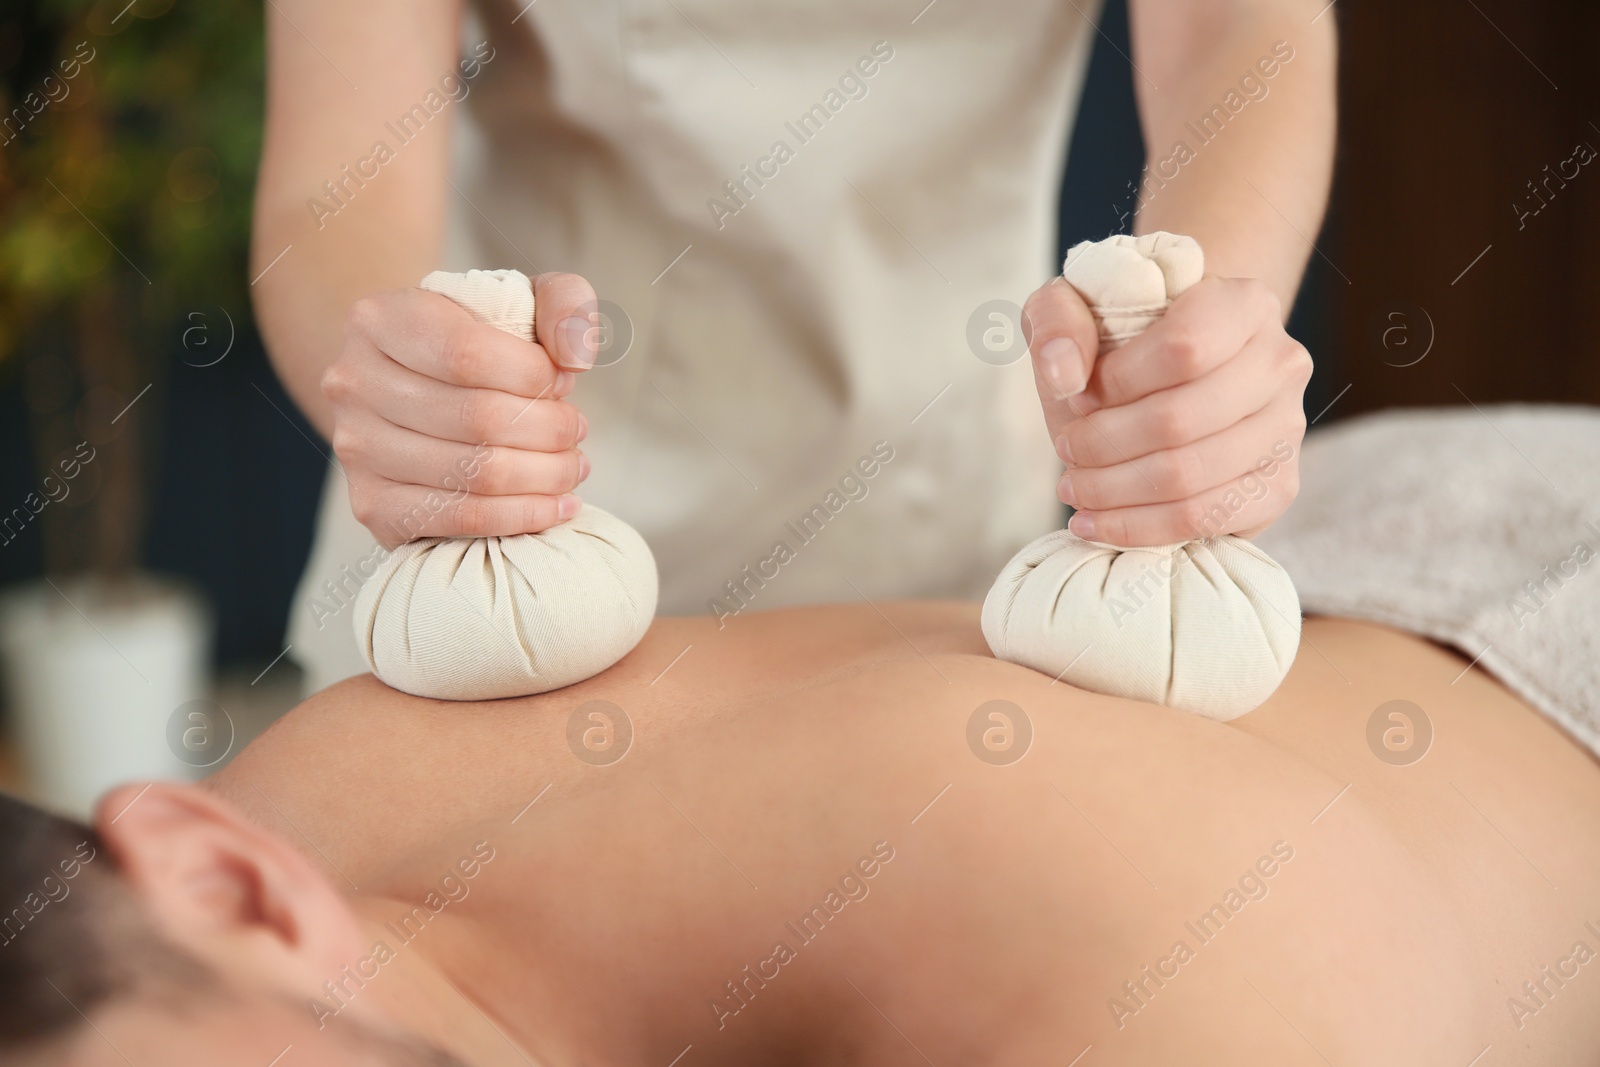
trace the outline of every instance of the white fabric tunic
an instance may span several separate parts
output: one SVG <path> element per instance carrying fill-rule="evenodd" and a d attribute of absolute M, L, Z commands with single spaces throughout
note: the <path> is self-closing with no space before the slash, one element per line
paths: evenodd
<path fill-rule="evenodd" d="M 1012 553 L 1062 520 L 1053 489 L 1058 473 L 1023 348 L 982 306 L 991 301 L 1018 303 L 1055 272 L 1057 190 L 1099 4 L 1044 0 L 846 0 L 788 4 L 690 0 L 482 2 L 464 30 L 465 54 L 487 56 L 458 109 L 444 270 L 499 267 L 579 273 L 594 283 L 611 328 L 597 368 L 580 376 L 572 399 L 589 417 L 592 472 L 579 495 L 631 523 L 649 542 L 660 567 L 662 613 L 721 616 L 801 603 L 916 597 L 981 598 Z M 366 670 L 351 632 L 351 600 L 383 552 L 350 514 L 344 479 L 329 475 L 312 558 L 290 610 L 290 644 L 313 689 Z"/>

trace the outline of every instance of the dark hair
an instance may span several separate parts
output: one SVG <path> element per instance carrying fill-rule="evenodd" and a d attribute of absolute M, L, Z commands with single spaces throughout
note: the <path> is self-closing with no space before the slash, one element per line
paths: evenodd
<path fill-rule="evenodd" d="M 114 963 L 103 929 L 123 902 L 112 899 L 121 894 L 101 837 L 87 825 L 52 814 L 0 792 L 0 1049 L 30 1045 L 65 1036 L 128 982 L 130 976 Z"/>
<path fill-rule="evenodd" d="M 140 913 L 106 849 L 103 839 L 88 825 L 54 815 L 0 791 L 0 1001 L 0 1055 L 43 1050 L 52 1042 L 70 1039 L 95 1012 L 119 996 L 137 992 L 222 994 L 199 963 L 158 937 Z M 406 1035 L 381 1035 L 353 1022 L 345 1038 L 383 1056 L 392 1067 L 462 1067 L 459 1061 L 434 1046 Z"/>

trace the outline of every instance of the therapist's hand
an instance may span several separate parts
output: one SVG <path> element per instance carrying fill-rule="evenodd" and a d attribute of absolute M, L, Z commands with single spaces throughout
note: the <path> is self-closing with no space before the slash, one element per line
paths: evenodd
<path fill-rule="evenodd" d="M 1300 448 L 1306 426 L 1301 400 L 1313 366 L 1307 351 L 1284 331 L 1279 299 L 1261 282 L 1208 276 L 1177 298 L 1160 321 L 1123 346 L 1100 358 L 1095 324 L 1087 305 L 1072 286 L 1058 278 L 1037 290 L 1024 307 L 1023 317 L 1044 414 L 1057 453 L 1068 468 L 1058 487 L 1059 499 L 1077 509 L 1068 526 L 1081 537 L 1127 547 L 1161 544 L 1231 533 L 1249 537 L 1262 531 L 1282 515 L 1298 493 Z"/>
<path fill-rule="evenodd" d="M 347 315 L 343 348 L 320 382 L 335 417 L 332 443 L 348 481 L 351 505 L 356 518 L 387 548 L 420 537 L 481 537 L 537 532 L 575 516 L 580 504 L 573 492 L 590 470 L 578 446 L 588 430 L 585 418 L 567 399 L 578 373 L 594 364 L 597 333 L 586 326 L 596 305 L 594 289 L 575 275 L 545 274 L 535 279 L 536 342 L 526 342 L 481 322 L 445 296 L 413 288 L 388 291 L 356 301 Z"/>

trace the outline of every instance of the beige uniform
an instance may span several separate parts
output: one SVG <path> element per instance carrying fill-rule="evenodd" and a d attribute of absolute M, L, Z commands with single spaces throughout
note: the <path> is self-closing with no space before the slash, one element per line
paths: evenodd
<path fill-rule="evenodd" d="M 455 115 L 458 126 L 444 270 L 509 267 L 579 273 L 594 283 L 609 325 L 600 366 L 580 377 L 573 398 L 589 417 L 593 472 L 579 494 L 639 529 L 659 562 L 662 612 L 727 616 L 795 603 L 914 597 L 981 598 L 1016 549 L 1061 523 L 1053 490 L 1057 472 L 1022 343 L 988 301 L 1020 302 L 1055 271 L 1057 189 L 1099 4 L 1036 0 L 845 0 L 800 4 L 682 0 L 481 2 L 465 29 L 466 54 L 485 57 Z M 290 642 L 314 689 L 365 669 L 352 636 L 350 601 L 381 550 L 350 514 L 344 479 L 329 475 L 312 559 L 290 610 Z"/>

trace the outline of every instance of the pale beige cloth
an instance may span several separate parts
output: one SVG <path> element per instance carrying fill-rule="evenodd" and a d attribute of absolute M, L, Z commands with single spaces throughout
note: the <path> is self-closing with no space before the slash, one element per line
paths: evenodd
<path fill-rule="evenodd" d="M 369 669 L 389 686 L 420 696 L 456 700 L 494 699 L 545 692 L 592 677 L 621 659 L 644 635 L 655 612 L 658 583 L 653 557 L 644 539 L 625 522 L 587 503 L 572 520 L 536 534 L 502 537 L 417 540 L 396 548 L 361 587 L 353 611 L 356 640 Z M 529 340 L 533 334 L 534 302 L 529 279 L 516 270 L 474 271 L 461 274 L 434 272 L 423 279 L 422 288 L 450 297 L 480 320 Z"/>
<path fill-rule="evenodd" d="M 1086 540 L 1062 529 L 1025 546 L 1003 569 L 983 604 L 982 629 L 994 654 L 1093 691 L 1181 708 L 1218 720 L 1228 720 L 1255 708 L 1278 687 L 1293 661 L 1299 644 L 1301 618 L 1297 593 L 1285 570 L 1245 539 L 1228 536 L 1132 550 Z M 1135 238 L 1124 235 L 1073 247 L 1064 266 L 1063 276 L 1083 295 L 1095 315 L 1103 354 L 1132 338 L 1159 318 L 1173 299 L 1203 276 L 1203 255 L 1193 239 L 1160 233 Z"/>
<path fill-rule="evenodd" d="M 1589 406 L 1505 404 L 1380 412 L 1315 430 L 1305 441 L 1301 470 L 1303 490 L 1294 507 L 1260 539 L 1293 576 L 1307 612 L 1370 620 L 1450 644 L 1478 671 L 1488 671 L 1600 756 L 1600 504 L 1600 412 Z"/>
<path fill-rule="evenodd" d="M 632 326 L 626 357 L 580 376 L 573 398 L 592 426 L 583 447 L 594 468 L 580 495 L 639 529 L 661 564 L 661 611 L 711 615 L 733 581 L 788 539 L 795 557 L 748 599 L 750 611 L 795 604 L 909 597 L 981 598 L 1006 558 L 1061 522 L 1053 458 L 1026 357 L 1000 367 L 973 355 L 968 325 L 987 300 L 1018 304 L 1055 273 L 1059 180 L 1100 5 L 1098 0 L 988 0 L 984 3 L 824 0 L 799 7 L 727 0 L 541 2 L 477 0 L 462 54 L 487 41 L 494 57 L 419 137 L 442 136 L 445 118 L 457 124 L 443 267 L 456 270 L 492 265 L 583 274 Z M 374 541 L 351 517 L 345 482 L 333 473 L 325 489 L 315 551 L 290 609 L 292 651 L 315 688 L 366 669 L 344 614 Z M 812 511 L 883 440 L 895 456 L 820 536 L 801 546 L 784 528 Z M 401 154 L 423 148 L 402 147 L 378 125 L 373 130 Z M 782 140 L 793 156 L 764 166 Z M 805 141 L 791 129 L 809 115 Z"/>
<path fill-rule="evenodd" d="M 475 269 L 462 272 L 433 271 L 420 282 L 420 288 L 445 296 L 470 311 L 477 320 L 526 341 L 534 340 L 535 300 L 530 279 L 520 271 L 508 269 L 490 270 Z"/>
<path fill-rule="evenodd" d="M 657 581 L 653 559 L 643 539 L 626 523 L 590 504 L 572 520 L 539 534 L 477 539 L 423 539 L 401 546 L 359 592 L 354 614 L 360 646 L 372 672 L 391 687 L 416 695 L 449 700 L 496 699 L 551 691 L 592 677 L 621 659 L 644 635 L 654 614 Z"/>

